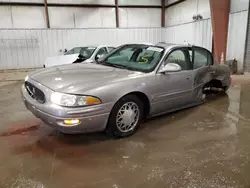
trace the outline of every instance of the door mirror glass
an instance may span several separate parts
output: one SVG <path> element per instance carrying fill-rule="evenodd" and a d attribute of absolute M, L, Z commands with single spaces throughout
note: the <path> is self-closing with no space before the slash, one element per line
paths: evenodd
<path fill-rule="evenodd" d="M 181 65 L 179 65 L 175 63 L 168 63 L 163 67 L 161 68 L 159 72 L 161 73 L 172 72 L 178 72 L 182 70 L 180 66 Z"/>

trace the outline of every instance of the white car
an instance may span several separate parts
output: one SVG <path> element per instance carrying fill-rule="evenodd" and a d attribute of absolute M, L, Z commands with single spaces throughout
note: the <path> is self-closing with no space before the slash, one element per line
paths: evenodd
<path fill-rule="evenodd" d="M 71 64 L 76 63 L 87 62 L 89 63 L 94 61 L 107 54 L 115 48 L 107 45 L 101 45 L 97 46 L 92 46 L 76 47 L 68 51 L 63 55 L 50 57 L 46 58 L 45 62 L 43 66 L 44 68 L 49 67 L 61 65 Z"/>

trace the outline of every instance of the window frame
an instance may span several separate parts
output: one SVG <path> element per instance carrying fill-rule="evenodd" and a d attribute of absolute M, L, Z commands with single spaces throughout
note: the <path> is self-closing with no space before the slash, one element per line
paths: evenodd
<path fill-rule="evenodd" d="M 109 54 L 108 53 L 107 48 L 106 47 L 102 47 L 100 48 L 99 48 L 95 55 L 95 58 L 97 58 L 97 56 L 100 50 L 103 49 L 104 49 L 106 54 L 103 55 Z"/>
<path fill-rule="evenodd" d="M 195 58 L 194 60 L 195 56 L 195 49 L 197 49 L 202 50 L 207 52 L 207 65 L 203 67 L 205 67 L 214 65 L 214 59 L 213 55 L 210 51 L 205 48 L 197 46 L 192 46 L 192 69 L 195 70 L 202 68 L 202 67 L 201 67 L 194 69 L 194 62 Z M 209 55 L 211 59 L 211 64 L 208 64 L 208 59 Z"/>
<path fill-rule="evenodd" d="M 184 54 L 188 64 L 189 64 L 189 69 L 185 70 L 181 70 L 180 72 L 184 71 L 188 71 L 192 70 L 192 61 L 191 63 L 189 54 L 188 50 L 188 47 L 175 47 L 173 48 L 166 54 L 157 70 L 157 72 L 159 72 L 162 66 L 165 62 L 165 61 L 174 51 L 181 50 Z"/>

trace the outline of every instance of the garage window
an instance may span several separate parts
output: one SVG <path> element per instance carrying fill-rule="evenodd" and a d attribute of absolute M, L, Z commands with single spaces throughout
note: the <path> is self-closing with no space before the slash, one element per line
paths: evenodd
<path fill-rule="evenodd" d="M 201 48 L 194 48 L 194 61 L 193 68 L 196 69 L 206 66 L 211 65 L 213 64 L 212 57 L 210 53 L 206 50 Z"/>

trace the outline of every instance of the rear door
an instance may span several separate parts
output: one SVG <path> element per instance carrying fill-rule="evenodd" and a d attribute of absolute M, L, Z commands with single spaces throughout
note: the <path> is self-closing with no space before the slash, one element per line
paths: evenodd
<path fill-rule="evenodd" d="M 213 58 L 212 54 L 207 49 L 195 46 L 191 47 L 193 48 L 189 48 L 189 51 L 190 57 L 192 53 L 192 55 L 191 60 L 192 58 L 192 68 L 194 72 L 194 83 L 193 87 L 194 91 L 194 95 L 196 95 L 201 89 L 204 85 L 205 84 L 212 80 L 212 79 L 216 73 L 216 66 L 214 65 Z"/>

